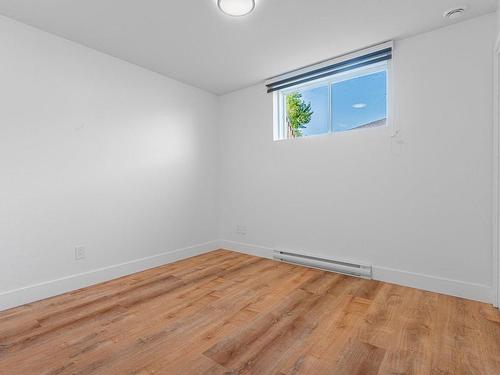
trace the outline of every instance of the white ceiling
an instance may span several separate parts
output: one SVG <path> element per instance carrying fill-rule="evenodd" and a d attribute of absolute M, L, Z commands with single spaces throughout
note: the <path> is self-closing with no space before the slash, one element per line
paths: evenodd
<path fill-rule="evenodd" d="M 12 18 L 176 79 L 218 94 L 230 92 L 259 82 L 290 70 L 389 39 L 396 39 L 447 25 L 453 22 L 442 18 L 443 11 L 457 6 L 468 5 L 467 15 L 458 21 L 496 11 L 496 0 L 257 0 L 256 10 L 249 16 L 242 18 L 231 18 L 218 11 L 215 0 L 0 0 L 0 14 Z"/>

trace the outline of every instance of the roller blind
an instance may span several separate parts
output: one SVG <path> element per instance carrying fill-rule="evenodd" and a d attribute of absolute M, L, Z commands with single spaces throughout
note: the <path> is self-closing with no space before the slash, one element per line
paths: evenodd
<path fill-rule="evenodd" d="M 381 45 L 373 47 L 344 56 L 292 72 L 266 81 L 266 85 L 268 93 L 302 84 L 319 79 L 324 78 L 359 68 L 375 64 L 392 59 L 393 42 L 388 42 Z"/>

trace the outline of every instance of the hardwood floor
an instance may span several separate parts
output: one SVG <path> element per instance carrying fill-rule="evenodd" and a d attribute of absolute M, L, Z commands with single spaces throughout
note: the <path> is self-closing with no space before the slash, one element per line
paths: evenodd
<path fill-rule="evenodd" d="M 0 375 L 125 374 L 361 374 L 500 374 L 500 313 L 490 305 L 404 287 L 309 269 L 222 250 L 214 252 L 10 310 L 0 313 Z"/>

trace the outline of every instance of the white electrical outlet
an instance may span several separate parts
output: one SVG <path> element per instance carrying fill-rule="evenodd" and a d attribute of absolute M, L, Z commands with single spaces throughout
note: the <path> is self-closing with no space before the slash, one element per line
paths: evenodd
<path fill-rule="evenodd" d="M 77 261 L 85 259 L 86 257 L 85 247 L 81 246 L 77 246 L 79 247 L 75 247 L 75 260 Z"/>
<path fill-rule="evenodd" d="M 236 233 L 243 235 L 246 235 L 247 233 L 247 227 L 242 225 L 237 225 L 236 228 Z"/>

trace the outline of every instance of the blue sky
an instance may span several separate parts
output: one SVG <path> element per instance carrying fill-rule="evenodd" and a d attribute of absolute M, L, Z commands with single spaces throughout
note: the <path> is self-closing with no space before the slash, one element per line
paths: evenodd
<path fill-rule="evenodd" d="M 349 130 L 374 121 L 386 118 L 386 104 L 387 96 L 386 71 L 376 73 L 336 83 L 332 85 L 332 100 L 333 128 L 335 132 Z M 323 86 L 307 90 L 301 91 L 303 98 L 306 102 L 310 102 L 314 113 L 306 129 L 302 130 L 304 136 L 319 134 L 328 132 L 329 123 L 328 118 L 328 86 Z M 352 107 L 357 105 L 358 108 Z"/>

